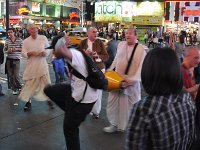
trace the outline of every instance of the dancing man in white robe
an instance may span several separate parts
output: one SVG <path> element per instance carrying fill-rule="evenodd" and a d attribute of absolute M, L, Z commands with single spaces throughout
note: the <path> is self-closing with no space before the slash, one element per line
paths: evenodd
<path fill-rule="evenodd" d="M 47 53 L 48 52 L 44 49 L 49 46 L 48 40 L 45 36 L 41 35 L 38 34 L 38 30 L 34 24 L 30 24 L 28 28 L 28 29 L 30 36 L 26 39 L 23 41 L 22 50 L 22 55 L 27 58 L 27 61 L 25 69 L 23 76 L 23 80 L 25 81 L 25 85 L 24 85 L 20 94 L 18 98 L 22 100 L 27 102 L 25 106 L 24 107 L 24 111 L 28 111 L 31 110 L 31 98 L 34 97 L 35 99 L 40 101 L 48 100 L 48 99 L 44 93 L 43 90 L 46 85 L 51 83 L 49 73 L 48 65 L 46 59 Z M 49 106 L 53 108 L 52 102 L 48 101 L 47 101 Z"/>

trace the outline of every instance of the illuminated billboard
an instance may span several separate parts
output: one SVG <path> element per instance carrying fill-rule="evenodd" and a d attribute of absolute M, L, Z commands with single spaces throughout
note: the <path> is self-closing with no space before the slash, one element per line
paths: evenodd
<path fill-rule="evenodd" d="M 153 2 L 145 1 L 147 2 L 142 2 L 138 3 L 137 8 L 137 15 L 142 16 L 164 16 L 164 2 Z"/>
<path fill-rule="evenodd" d="M 32 12 L 40 12 L 40 3 L 34 2 L 32 2 Z"/>
<path fill-rule="evenodd" d="M 135 25 L 142 25 L 140 24 L 145 25 L 153 25 L 162 26 L 164 21 L 164 18 L 162 17 L 157 17 L 159 16 L 154 17 L 140 16 L 133 16 L 132 20 L 133 18 L 132 23 Z"/>
<path fill-rule="evenodd" d="M 102 1 L 100 2 L 96 2 L 95 5 L 95 21 L 98 22 L 131 22 L 132 20 L 132 16 L 136 15 L 136 2 L 120 1 Z"/>
<path fill-rule="evenodd" d="M 165 20 L 176 21 L 184 21 L 199 22 L 200 20 L 200 1 L 182 1 L 184 2 L 176 1 L 166 1 L 165 4 Z"/>

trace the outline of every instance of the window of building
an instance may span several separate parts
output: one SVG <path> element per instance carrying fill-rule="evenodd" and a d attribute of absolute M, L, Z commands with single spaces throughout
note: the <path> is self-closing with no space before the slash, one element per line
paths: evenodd
<path fill-rule="evenodd" d="M 55 5 L 46 5 L 46 15 L 48 16 L 55 17 Z"/>

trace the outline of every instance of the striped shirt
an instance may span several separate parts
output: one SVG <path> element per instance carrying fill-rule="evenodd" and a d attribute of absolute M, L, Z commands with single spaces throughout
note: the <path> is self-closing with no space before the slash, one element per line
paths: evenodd
<path fill-rule="evenodd" d="M 7 51 L 9 50 L 7 49 L 14 48 L 22 48 L 22 39 L 17 37 L 16 38 L 14 42 L 12 42 L 10 38 L 7 38 L 5 42 L 5 46 L 4 50 Z M 16 52 L 8 53 L 7 58 L 12 59 L 20 59 L 21 55 L 21 51 L 14 51 Z"/>
<path fill-rule="evenodd" d="M 195 132 L 195 119 L 196 109 L 191 97 L 189 93 L 182 92 L 178 95 L 158 96 L 149 96 L 143 100 L 136 103 L 133 107 L 129 122 L 128 127 L 126 142 L 126 149 L 129 150 L 188 150 L 194 140 L 196 135 Z"/>

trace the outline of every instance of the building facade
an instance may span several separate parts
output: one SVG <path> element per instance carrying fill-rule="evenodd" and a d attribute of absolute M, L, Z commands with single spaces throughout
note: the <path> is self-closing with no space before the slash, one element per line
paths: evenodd
<path fill-rule="evenodd" d="M 9 0 L 9 15 L 10 21 L 9 19 L 10 26 L 17 27 L 25 27 L 29 24 L 31 23 L 35 23 L 39 27 L 44 28 L 50 26 L 59 29 L 62 27 L 62 24 L 67 24 L 67 26 L 73 24 L 80 24 L 80 19 L 81 13 L 80 4 L 76 2 L 72 2 L 71 0 L 16 0 Z M 0 24 L 1 26 L 5 26 L 5 18 L 6 12 L 5 8 L 6 4 L 5 0 L 0 0 Z M 73 17 L 72 14 L 76 14 Z"/>

